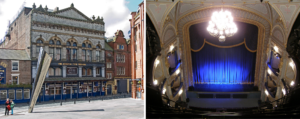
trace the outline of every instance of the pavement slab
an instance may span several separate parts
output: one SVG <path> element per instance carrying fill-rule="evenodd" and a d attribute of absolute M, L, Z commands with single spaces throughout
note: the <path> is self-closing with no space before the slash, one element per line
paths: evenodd
<path fill-rule="evenodd" d="M 140 119 L 144 118 L 144 100 L 140 100 L 129 98 L 119 98 L 121 99 L 101 100 L 95 100 L 90 102 L 86 101 L 77 101 L 76 104 L 72 103 L 65 103 L 61 106 L 60 107 L 60 103 L 48 104 L 43 105 L 35 106 L 33 113 L 27 113 L 28 109 L 28 106 L 25 107 L 27 108 L 21 107 L 14 109 L 14 115 L 4 116 L 4 110 L 5 109 L 1 109 L 3 112 L 0 116 L 1 119 L 21 119 L 19 118 L 26 119 L 118 119 L 122 118 L 135 119 Z"/>

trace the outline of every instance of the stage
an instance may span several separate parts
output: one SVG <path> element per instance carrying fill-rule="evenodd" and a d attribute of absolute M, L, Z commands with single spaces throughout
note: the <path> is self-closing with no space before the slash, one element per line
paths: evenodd
<path fill-rule="evenodd" d="M 254 87 L 254 84 L 194 84 L 194 90 L 192 91 L 207 92 L 246 92 L 257 91 L 257 88 Z"/>

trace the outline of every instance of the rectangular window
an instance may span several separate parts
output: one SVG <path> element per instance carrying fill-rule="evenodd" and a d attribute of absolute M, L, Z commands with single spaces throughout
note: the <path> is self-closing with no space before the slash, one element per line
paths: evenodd
<path fill-rule="evenodd" d="M 87 58 L 88 56 L 87 61 L 90 62 L 92 61 L 92 51 L 90 50 L 88 50 L 88 53 Z"/>
<path fill-rule="evenodd" d="M 54 95 L 54 87 L 49 87 L 50 93 L 49 95 Z"/>
<path fill-rule="evenodd" d="M 24 89 L 24 99 L 29 99 L 30 97 L 30 89 Z"/>
<path fill-rule="evenodd" d="M 22 89 L 17 89 L 16 92 L 16 99 L 18 100 L 22 99 Z"/>
<path fill-rule="evenodd" d="M 77 61 L 77 49 L 73 49 L 72 56 L 73 61 Z"/>
<path fill-rule="evenodd" d="M 60 48 L 56 48 L 55 58 L 56 60 L 60 60 L 61 58 L 61 49 Z"/>
<path fill-rule="evenodd" d="M 99 62 L 100 62 L 100 51 L 96 51 L 96 61 Z"/>
<path fill-rule="evenodd" d="M 137 61 L 135 61 L 135 69 L 137 69 Z"/>
<path fill-rule="evenodd" d="M 18 80 L 19 82 L 18 77 L 20 76 L 12 76 L 13 82 L 13 84 L 19 84 L 19 83 Z"/>
<path fill-rule="evenodd" d="M 125 67 L 118 67 L 117 71 L 117 75 L 125 75 Z"/>
<path fill-rule="evenodd" d="M 12 61 L 12 71 L 19 71 L 19 61 Z"/>
<path fill-rule="evenodd" d="M 61 68 L 56 68 L 55 71 L 55 76 L 61 76 Z"/>
<path fill-rule="evenodd" d="M 6 100 L 7 98 L 7 90 L 0 90 L 0 100 Z"/>
<path fill-rule="evenodd" d="M 61 93 L 61 87 L 57 87 L 55 88 L 56 90 L 55 91 L 55 95 L 60 95 Z"/>
<path fill-rule="evenodd" d="M 107 62 L 107 68 L 111 68 L 112 66 L 111 62 Z"/>
<path fill-rule="evenodd" d="M 123 55 L 123 60 L 122 60 L 124 64 L 125 62 L 125 55 Z"/>
<path fill-rule="evenodd" d="M 107 73 L 107 79 L 111 79 L 112 77 L 112 73 Z"/>
<path fill-rule="evenodd" d="M 10 99 L 14 100 L 15 98 L 15 90 L 9 90 L 9 99 Z"/>
<path fill-rule="evenodd" d="M 49 54 L 52 59 L 54 58 L 54 48 L 50 47 L 49 50 Z"/>
<path fill-rule="evenodd" d="M 67 48 L 66 51 L 66 59 L 67 61 L 71 61 L 71 49 Z"/>
<path fill-rule="evenodd" d="M 36 58 L 40 57 L 39 56 L 39 54 L 41 46 L 36 46 Z"/>
<path fill-rule="evenodd" d="M 82 61 L 86 61 L 86 50 L 82 50 Z"/>

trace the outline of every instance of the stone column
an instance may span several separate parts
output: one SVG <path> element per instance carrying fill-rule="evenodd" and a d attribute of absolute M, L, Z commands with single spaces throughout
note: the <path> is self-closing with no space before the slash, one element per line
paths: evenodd
<path fill-rule="evenodd" d="M 105 67 L 102 67 L 102 77 L 105 77 Z"/>
<path fill-rule="evenodd" d="M 63 66 L 63 77 L 66 77 L 66 66 Z"/>
<path fill-rule="evenodd" d="M 93 77 L 96 77 L 96 66 L 93 66 Z"/>
<path fill-rule="evenodd" d="M 77 73 L 79 73 L 79 77 L 82 77 L 82 66 L 77 67 L 79 68 L 79 72 Z"/>

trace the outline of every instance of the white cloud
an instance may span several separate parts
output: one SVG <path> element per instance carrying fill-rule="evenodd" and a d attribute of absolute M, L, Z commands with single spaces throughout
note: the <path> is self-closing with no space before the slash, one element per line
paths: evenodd
<path fill-rule="evenodd" d="M 33 3 L 35 3 L 37 8 L 38 7 L 39 7 L 41 3 L 43 8 L 47 5 L 48 9 L 53 9 L 58 6 L 60 10 L 68 7 L 73 3 L 75 8 L 76 8 L 88 17 L 93 17 L 91 16 L 95 15 L 95 17 L 102 16 L 104 19 L 106 31 L 105 37 L 110 37 L 114 35 L 114 34 L 117 30 L 121 30 L 123 31 L 126 38 L 128 38 L 129 37 L 127 33 L 130 28 L 129 16 L 131 12 L 130 11 L 126 6 L 127 2 L 124 0 L 96 0 L 92 2 L 90 1 L 88 2 L 84 0 L 60 0 L 42 1 L 30 0 L 26 0 L 26 2 L 25 6 L 28 7 L 32 8 Z M 12 0 L 6 0 L 2 2 L 0 2 L 0 6 L 2 11 L 2 13 L 0 16 L 0 24 L 1 22 L 0 31 L 0 39 L 3 38 L 7 29 L 8 21 L 10 20 L 12 21 L 14 16 L 16 16 L 21 6 L 24 1 L 21 1 L 21 0 L 17 2 Z"/>

